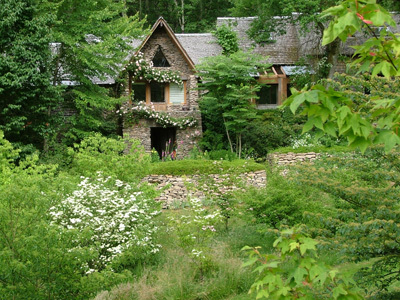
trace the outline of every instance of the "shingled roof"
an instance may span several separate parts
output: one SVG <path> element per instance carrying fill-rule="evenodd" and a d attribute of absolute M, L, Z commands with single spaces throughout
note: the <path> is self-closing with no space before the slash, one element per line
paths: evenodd
<path fill-rule="evenodd" d="M 217 42 L 217 40 L 213 34 L 209 33 L 193 33 L 189 34 L 175 34 L 181 44 L 184 48 L 195 64 L 200 63 L 203 58 L 213 56 L 220 55 L 222 52 L 222 48 Z"/>

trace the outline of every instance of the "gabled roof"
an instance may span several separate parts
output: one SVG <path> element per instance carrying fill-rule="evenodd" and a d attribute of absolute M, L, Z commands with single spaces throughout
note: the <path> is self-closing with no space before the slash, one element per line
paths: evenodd
<path fill-rule="evenodd" d="M 172 41 L 176 46 L 191 69 L 195 69 L 195 65 L 193 61 L 188 54 L 185 49 L 180 42 L 171 28 L 168 24 L 164 19 L 163 17 L 160 17 L 153 26 L 150 33 L 143 41 L 136 52 L 136 54 L 141 51 L 141 50 L 153 34 L 158 27 L 164 27 L 168 35 Z"/>

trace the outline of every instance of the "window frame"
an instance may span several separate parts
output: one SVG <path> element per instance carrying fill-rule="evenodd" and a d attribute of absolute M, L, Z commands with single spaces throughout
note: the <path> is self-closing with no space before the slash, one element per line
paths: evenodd
<path fill-rule="evenodd" d="M 142 80 L 140 81 L 133 81 L 131 76 L 130 80 L 129 89 L 129 93 L 131 96 L 133 88 L 133 84 L 145 84 L 146 96 L 146 100 L 145 98 L 146 105 L 164 106 L 166 110 L 166 105 L 170 106 L 174 106 L 185 105 L 187 104 L 187 80 L 183 80 L 183 102 L 181 103 L 172 103 L 170 100 L 170 84 L 173 82 L 166 82 L 164 88 L 164 102 L 152 102 L 151 97 L 151 83 L 147 81 Z M 132 98 L 129 99 L 130 104 L 132 104 L 133 103 Z M 163 109 L 162 106 L 161 109 Z"/>

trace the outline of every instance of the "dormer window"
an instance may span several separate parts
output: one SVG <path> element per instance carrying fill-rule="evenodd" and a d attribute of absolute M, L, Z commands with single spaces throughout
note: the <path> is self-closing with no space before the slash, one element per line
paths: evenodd
<path fill-rule="evenodd" d="M 152 60 L 154 67 L 170 67 L 170 65 L 168 61 L 162 51 L 161 47 L 159 46 L 157 50 L 155 55 L 154 56 L 153 60 Z"/>

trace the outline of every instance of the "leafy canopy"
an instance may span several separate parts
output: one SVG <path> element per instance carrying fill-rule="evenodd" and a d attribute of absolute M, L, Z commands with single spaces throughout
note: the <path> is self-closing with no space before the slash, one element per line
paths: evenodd
<path fill-rule="evenodd" d="M 283 104 L 295 112 L 302 104 L 303 108 L 302 114 L 308 115 L 308 120 L 303 129 L 304 133 L 314 128 L 322 134 L 326 133 L 333 136 L 341 135 L 347 138 L 349 146 L 356 148 L 357 147 L 364 151 L 373 144 L 384 144 L 386 152 L 400 144 L 399 128 L 400 124 L 400 97 L 375 97 L 356 106 L 350 96 L 343 91 L 336 91 L 331 87 L 316 85 L 309 89 L 305 88 L 300 91 L 293 90 L 293 95 Z M 354 0 L 345 0 L 341 4 L 325 10 L 321 17 L 330 17 L 334 19 L 324 33 L 323 44 L 330 43 L 338 37 L 344 41 L 357 31 L 366 30 L 371 36 L 363 45 L 355 47 L 355 59 L 352 65 L 358 67 L 360 72 L 369 72 L 372 79 L 379 75 L 389 80 L 400 76 L 398 68 L 400 64 L 400 41 L 397 34 L 393 34 L 386 28 L 396 25 L 390 14 L 373 0 L 360 1 Z M 379 26 L 385 28 L 377 34 L 372 26 Z"/>
<path fill-rule="evenodd" d="M 256 110 L 251 100 L 256 98 L 255 94 L 261 88 L 254 76 L 257 72 L 257 68 L 265 70 L 268 65 L 263 62 L 264 58 L 255 54 L 239 51 L 226 56 L 224 55 L 206 58 L 201 64 L 197 66 L 197 70 L 202 79 L 199 85 L 200 90 L 205 91 L 201 98 L 200 104 L 202 112 L 205 116 L 210 115 L 223 121 L 223 126 L 230 145 L 231 150 L 233 153 L 233 142 L 230 135 L 232 133 L 236 138 L 236 151 L 240 159 L 241 149 L 241 136 L 248 122 L 257 118 Z"/>

